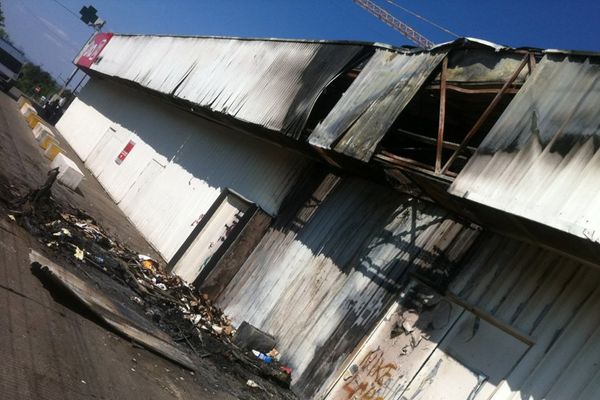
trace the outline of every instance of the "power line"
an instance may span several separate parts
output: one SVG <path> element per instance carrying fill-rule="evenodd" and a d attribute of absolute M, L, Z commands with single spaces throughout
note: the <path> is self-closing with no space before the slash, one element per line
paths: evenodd
<path fill-rule="evenodd" d="M 52 0 L 53 2 L 57 4 L 68 12 L 74 16 L 79 20 L 80 20 L 80 15 L 76 13 L 69 8 L 58 0 Z"/>
<path fill-rule="evenodd" d="M 441 26 L 414 12 L 402 6 L 391 0 L 386 0 L 386 2 L 400 9 L 405 12 L 410 14 L 417 18 L 422 20 L 427 23 L 453 36 L 457 38 L 461 37 L 460 36 L 446 28 Z"/>

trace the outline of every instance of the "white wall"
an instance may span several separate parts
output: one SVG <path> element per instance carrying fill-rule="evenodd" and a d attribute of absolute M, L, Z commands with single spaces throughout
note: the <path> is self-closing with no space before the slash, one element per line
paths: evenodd
<path fill-rule="evenodd" d="M 135 225 L 168 261 L 190 233 L 198 219 L 205 213 L 222 190 L 228 187 L 257 204 L 271 215 L 277 213 L 283 199 L 307 161 L 296 153 L 238 132 L 185 112 L 153 96 L 107 80 L 91 79 L 57 124 L 57 128 L 96 177 Z M 135 146 L 122 164 L 118 165 L 114 159 L 130 140 L 134 140 Z"/>

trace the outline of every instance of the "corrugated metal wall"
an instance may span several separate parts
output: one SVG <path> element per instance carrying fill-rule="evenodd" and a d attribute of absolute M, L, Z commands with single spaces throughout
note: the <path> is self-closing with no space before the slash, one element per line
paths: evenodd
<path fill-rule="evenodd" d="M 597 399 L 600 382 L 600 312 L 600 271 L 596 268 L 580 264 L 542 248 L 503 238 L 490 234 L 478 244 L 464 271 L 452 286 L 453 292 L 470 303 L 491 314 L 499 320 L 532 339 L 533 345 L 500 385 L 492 399 Z"/>
<path fill-rule="evenodd" d="M 283 199 L 307 163 L 301 156 L 295 153 L 184 112 L 154 97 L 109 81 L 92 79 L 58 123 L 57 128 L 135 225 L 161 253 L 166 259 L 170 259 L 223 189 L 228 187 L 257 204 L 269 213 L 276 214 Z M 115 163 L 116 156 L 130 140 L 134 140 L 135 146 L 122 164 Z"/>
<path fill-rule="evenodd" d="M 421 283 L 411 283 L 404 290 L 399 304 L 394 304 L 362 348 L 356 354 L 329 393 L 329 399 L 358 399 L 367 395 L 383 399 L 429 399 L 446 398 L 456 400 L 563 399 L 597 399 L 600 387 L 600 270 L 583 265 L 544 249 L 486 232 L 478 239 L 463 263 L 462 270 L 450 286 L 448 296 L 441 298 Z"/>
<path fill-rule="evenodd" d="M 218 301 L 237 324 L 244 320 L 274 335 L 285 362 L 293 368 L 296 389 L 309 398 L 331 375 L 385 312 L 399 291 L 399 282 L 409 266 L 429 268 L 438 261 L 458 258 L 471 243 L 476 232 L 452 220 L 436 206 L 401 195 L 381 186 L 356 179 L 339 179 L 329 176 L 291 219 L 282 225 L 277 225 L 269 231 Z"/>

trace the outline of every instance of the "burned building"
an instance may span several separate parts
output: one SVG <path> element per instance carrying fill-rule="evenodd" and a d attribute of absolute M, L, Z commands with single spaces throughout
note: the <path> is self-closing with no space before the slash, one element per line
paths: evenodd
<path fill-rule="evenodd" d="M 237 325 L 245 321 L 273 335 L 284 360 L 293 370 L 293 387 L 301 397 L 332 399 L 539 399 L 596 398 L 600 379 L 600 359 L 597 224 L 597 136 L 600 123 L 598 54 L 507 48 L 476 39 L 463 39 L 424 50 L 369 43 L 97 34 L 75 62 L 92 78 L 56 126 L 118 205 L 179 276 L 211 295 Z"/>

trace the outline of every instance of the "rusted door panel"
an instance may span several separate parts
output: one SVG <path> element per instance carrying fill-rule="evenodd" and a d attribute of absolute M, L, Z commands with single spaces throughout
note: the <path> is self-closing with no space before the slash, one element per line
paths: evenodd
<path fill-rule="evenodd" d="M 412 308 L 395 303 L 364 344 L 348 364 L 340 378 L 333 386 L 326 399 L 340 400 L 363 399 L 393 399 L 407 387 L 417 372 L 435 350 L 443 338 L 462 314 L 464 309 L 444 299 L 430 297 L 427 304 Z M 409 287 L 404 291 L 403 296 L 412 291 L 422 292 L 417 288 Z"/>
<path fill-rule="evenodd" d="M 404 304 L 396 303 L 347 365 L 337 382 L 333 385 L 326 398 L 340 400 L 395 399 L 441 399 L 464 400 L 487 399 L 529 348 L 529 344 L 523 342 L 457 304 L 435 294 L 429 288 L 413 281 L 407 285 L 401 296 Z"/>

